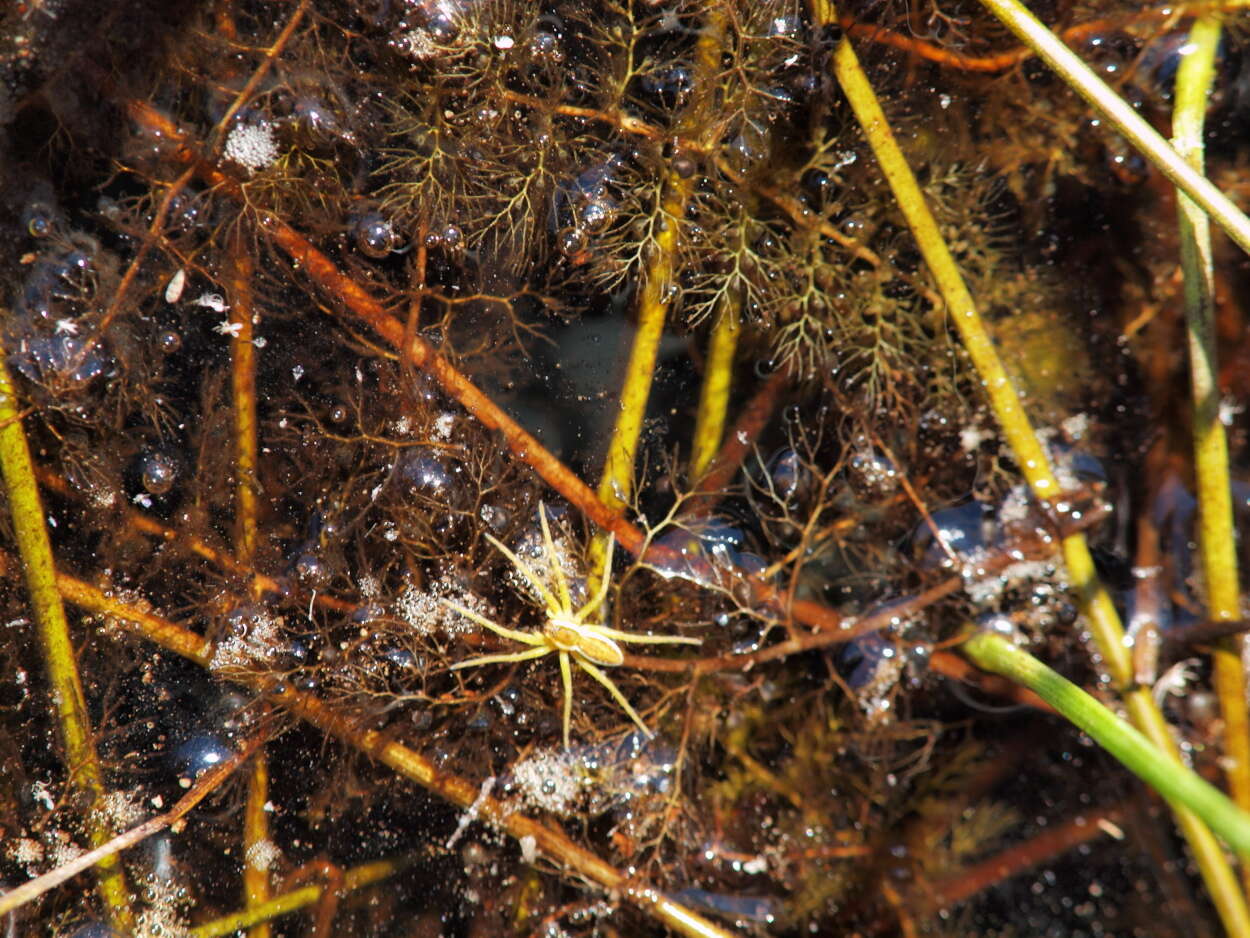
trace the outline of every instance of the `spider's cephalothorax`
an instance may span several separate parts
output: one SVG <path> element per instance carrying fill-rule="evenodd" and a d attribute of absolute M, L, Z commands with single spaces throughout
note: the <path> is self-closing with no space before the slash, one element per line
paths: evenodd
<path fill-rule="evenodd" d="M 550 529 L 544 506 L 540 503 L 539 514 L 550 577 L 543 578 L 506 546 L 490 535 L 485 535 L 524 578 L 545 606 L 546 621 L 541 632 L 526 632 L 507 628 L 449 600 L 444 600 L 445 604 L 480 625 L 501 636 L 532 647 L 518 652 L 477 657 L 452 665 L 457 669 L 492 663 L 518 662 L 555 653 L 559 656 L 564 691 L 563 722 L 563 744 L 568 748 L 572 701 L 571 660 L 603 685 L 639 728 L 648 736 L 653 734 L 614 682 L 600 669 L 623 664 L 624 656 L 619 643 L 670 644 L 700 644 L 701 640 L 687 637 L 642 635 L 621 631 L 601 624 L 601 616 L 589 622 L 602 607 L 609 588 L 613 541 L 610 540 L 604 576 L 595 596 L 575 611 L 568 584 Z"/>

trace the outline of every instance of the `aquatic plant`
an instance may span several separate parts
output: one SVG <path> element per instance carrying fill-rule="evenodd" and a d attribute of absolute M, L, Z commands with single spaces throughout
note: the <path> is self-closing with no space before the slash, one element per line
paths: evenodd
<path fill-rule="evenodd" d="M 462 0 L 113 5 L 47 1 L 9 9 L 1 38 L 3 357 L 0 379 L 4 600 L 5 884 L 54 877 L 0 897 L 16 926 L 58 934 L 497 933 L 997 933 L 1015 930 L 1187 932 L 1208 921 L 1245 934 L 1245 902 L 1214 834 L 1241 849 L 1244 814 L 1167 755 L 1178 739 L 1186 760 L 1249 806 L 1232 503 L 1210 500 L 1242 483 L 1240 266 L 1230 247 L 1177 240 L 1159 170 L 1101 127 L 1062 60 L 1060 81 L 999 22 L 1033 38 L 1018 10 L 958 4 Z M 1195 10 L 1145 10 L 1106 3 L 1040 11 L 1146 117 L 1166 119 Z M 1224 85 L 1177 78 L 1176 101 L 1211 114 L 1207 174 L 1224 182 L 1245 164 L 1240 36 L 1203 18 L 1191 33 Z M 1186 847 L 1119 766 L 1018 688 L 968 664 L 1050 689 L 1010 639 L 1094 690 L 1076 721 L 1174 803 Z M 1195 385 L 1202 472 L 1188 480 L 1187 403 L 1174 393 L 1178 256 L 1183 256 L 1198 358 L 1212 360 L 1212 328 L 1231 346 Z M 1238 239 L 1240 220 L 1168 168 Z M 1192 490 L 1202 498 L 1202 557 L 1191 550 Z M 1198 886 L 1216 911 L 1185 904 Z M 601 682 L 571 681 L 571 660 Z M 1107 712 L 1121 705 L 1144 737 Z M 636 655 L 630 641 L 674 646 Z"/>

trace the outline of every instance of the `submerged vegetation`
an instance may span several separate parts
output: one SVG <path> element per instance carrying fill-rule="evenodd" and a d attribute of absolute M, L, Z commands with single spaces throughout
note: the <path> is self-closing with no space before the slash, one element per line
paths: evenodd
<path fill-rule="evenodd" d="M 552 934 L 1250 934 L 1242 891 L 1204 821 L 1236 848 L 1243 816 L 1221 798 L 1210 816 L 1154 780 L 1178 813 L 1009 677 L 995 635 L 1029 651 L 1130 718 L 1150 743 L 1250 804 L 1236 543 L 1247 502 L 1247 259 L 1218 235 L 1201 292 L 1202 233 L 1179 232 L 1173 186 L 979 3 L 686 0 L 304 0 L 173 4 L 47 0 L 11 5 L 0 28 L 1 463 L 3 467 L 0 805 L 5 889 L 52 871 L 155 816 L 121 853 L 3 912 L 17 933 L 93 936 Z M 1196 93 L 1208 177 L 1245 209 L 1250 85 L 1239 6 L 1168 8 L 1080 0 L 1033 9 L 1144 118 L 1168 133 L 1194 48 L 1211 50 L 1215 82 Z M 1184 310 L 1210 312 L 1220 359 L 1190 408 Z M 892 173 L 885 122 L 918 184 L 918 198 Z M 977 309 L 964 309 L 950 283 L 956 267 Z"/>

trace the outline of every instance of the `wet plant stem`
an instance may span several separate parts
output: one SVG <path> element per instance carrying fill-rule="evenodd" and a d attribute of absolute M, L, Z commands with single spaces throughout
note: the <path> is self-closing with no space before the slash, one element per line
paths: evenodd
<path fill-rule="evenodd" d="M 231 240 L 229 283 L 230 295 L 229 327 L 231 332 L 231 377 L 235 479 L 235 554 L 240 563 L 251 567 L 254 561 L 258 537 L 257 516 L 258 487 L 257 476 L 257 415 L 252 290 L 253 263 L 249 254 L 245 251 L 241 236 L 236 234 Z"/>
<path fill-rule="evenodd" d="M 6 498 L 50 686 L 49 696 L 54 705 L 64 748 L 64 756 L 71 785 L 87 794 L 85 826 L 89 842 L 96 848 L 108 842 L 114 834 L 104 814 L 102 800 L 106 792 L 103 772 L 95 747 L 91 725 L 64 606 L 56 584 L 56 569 L 26 435 L 20 418 L 18 398 L 7 365 L 0 360 L 0 463 Z M 96 866 L 97 890 L 113 929 L 127 934 L 135 927 L 124 872 L 116 856 L 108 855 Z M 0 317 L 7 320 L 11 312 L 0 309 Z"/>
<path fill-rule="evenodd" d="M 878 25 L 858 22 L 852 17 L 843 15 L 839 21 L 849 36 L 892 47 L 943 66 L 963 71 L 994 74 L 1005 71 L 1034 56 L 1034 51 L 1027 46 L 979 56 L 959 52 L 946 45 L 940 45 Z M 1061 35 L 1066 43 L 1081 42 L 1098 33 L 1124 31 L 1135 25 L 1170 22 L 1179 17 L 1213 9 L 1234 9 L 1245 6 L 1244 0 L 1234 0 L 1220 4 L 1202 4 L 1179 8 L 1169 5 L 1121 16 L 1100 18 L 1075 25 L 1064 30 Z"/>
<path fill-rule="evenodd" d="M 619 397 L 619 409 L 608 444 L 597 493 L 600 501 L 614 511 L 624 511 L 632 493 L 637 452 L 669 306 L 677 294 L 675 259 L 680 242 L 687 206 L 694 189 L 695 175 L 668 169 L 662 187 L 650 257 L 640 277 L 634 337 Z M 713 80 L 719 69 L 727 12 L 722 4 L 711 5 L 694 53 L 693 97 L 679 125 L 681 134 L 691 135 L 703 127 L 704 113 L 711 96 Z M 592 592 L 610 572 L 606 567 L 610 553 L 608 535 L 601 533 L 592 540 L 589 563 L 589 581 Z"/>
<path fill-rule="evenodd" d="M 658 233 L 653 244 L 654 256 L 647 265 L 639 291 L 634 335 L 619 398 L 619 409 L 610 439 L 597 493 L 600 501 L 614 510 L 623 510 L 632 492 L 636 453 L 651 387 L 661 338 L 674 288 L 674 255 L 678 245 L 679 231 L 686 204 L 693 188 L 691 179 L 683 179 L 670 171 L 665 187 L 666 192 L 659 207 Z M 597 566 L 601 569 L 603 559 L 600 555 Z M 606 554 L 606 542 L 599 554 Z"/>
<path fill-rule="evenodd" d="M 269 779 L 267 755 L 263 749 L 258 751 L 252 760 L 248 771 L 246 800 L 243 819 L 243 841 L 244 853 L 243 884 L 245 907 L 249 910 L 265 907 L 271 898 L 271 887 L 267 846 L 270 842 L 269 810 L 267 806 L 269 799 Z M 272 932 L 266 920 L 249 927 L 248 938 L 269 938 Z"/>
<path fill-rule="evenodd" d="M 1246 252 L 1250 254 L 1250 220 L 1218 189 L 1180 154 L 1121 97 L 1018 0 L 981 0 L 982 4 L 1049 66 L 1117 131 L 1142 153 L 1153 166 L 1194 201 Z"/>
<path fill-rule="evenodd" d="M 833 53 L 833 70 L 878 161 L 944 299 L 947 310 L 978 373 L 1002 431 L 1036 499 L 1059 510 L 1064 497 L 1044 451 L 1024 411 L 1018 393 L 1006 373 L 961 274 L 899 146 L 849 40 L 843 38 Z M 1179 764 L 1179 757 L 1169 728 L 1148 689 L 1136 686 L 1123 628 L 1113 600 L 1100 579 L 1084 535 L 1072 533 L 1061 540 L 1068 575 L 1113 685 L 1121 693 L 1132 721 L 1156 746 Z M 1223 851 L 1203 822 L 1183 806 L 1176 811 L 1177 822 L 1190 845 L 1212 899 L 1229 934 L 1250 937 L 1250 910 Z M 812 0 L 815 19 L 832 23 L 837 14 L 829 0 Z"/>
<path fill-rule="evenodd" d="M 1215 622 L 1240 619 L 1240 592 L 1236 553 L 1226 432 L 1220 417 L 1220 395 L 1214 319 L 1214 276 L 1209 219 L 1191 199 L 1178 191 L 1177 206 L 1193 407 L 1193 438 L 1198 504 L 1198 539 L 1204 577 L 1208 618 Z M 1204 170 L 1203 132 L 1221 33 L 1220 19 L 1209 15 L 1193 22 L 1176 80 L 1173 145 L 1198 173 Z M 1212 651 L 1214 681 L 1225 725 L 1223 760 L 1228 787 L 1238 806 L 1250 811 L 1250 730 L 1243 659 L 1245 638 L 1237 635 L 1217 642 Z M 1242 887 L 1250 894 L 1250 865 L 1241 864 Z"/>
<path fill-rule="evenodd" d="M 695 492 L 686 503 L 685 512 L 688 517 L 704 517 L 711 514 L 724 496 L 725 491 L 740 471 L 777 409 L 791 381 L 788 370 L 782 369 L 773 373 L 737 411 L 737 418 L 728 433 L 724 434 L 719 450 L 697 483 Z"/>
<path fill-rule="evenodd" d="M 710 333 L 708 350 L 697 412 L 689 473 L 691 480 L 700 480 L 711 464 L 722 441 L 731 392 L 734 362 L 740 330 L 740 304 L 736 297 L 723 302 L 718 310 Z"/>
<path fill-rule="evenodd" d="M 1082 811 L 1079 816 L 1058 826 L 1046 829 L 1029 840 L 1006 849 L 961 871 L 958 875 L 933 884 L 932 908 L 936 909 L 947 908 L 965 902 L 973 896 L 1027 870 L 1052 861 L 1063 854 L 1100 837 L 1110 836 L 1128 810 L 1124 805 L 1091 811 Z"/>
<path fill-rule="evenodd" d="M 190 929 L 187 933 L 191 938 L 220 938 L 247 928 L 254 935 L 258 926 L 313 905 L 321 899 L 325 886 L 321 884 L 310 884 L 285 892 L 260 904 Z M 410 860 L 402 859 L 382 860 L 360 865 L 346 871 L 340 889 L 346 894 L 392 877 L 410 865 Z"/>
<path fill-rule="evenodd" d="M 228 279 L 230 297 L 232 410 L 235 475 L 235 555 L 243 565 L 254 566 L 258 534 L 256 356 L 253 324 L 252 279 L 255 267 L 238 230 L 230 238 Z M 270 898 L 271 886 L 267 860 L 263 847 L 270 840 L 269 817 L 265 807 L 269 797 L 267 757 L 263 749 L 258 751 L 249 769 L 246 806 L 243 815 L 243 883 L 245 903 L 248 908 L 264 905 Z M 249 930 L 249 938 L 270 938 L 271 932 L 268 922 L 260 922 Z M 250 581 L 253 598 L 259 597 L 261 589 L 254 576 Z"/>
<path fill-rule="evenodd" d="M 574 843 L 562 830 L 515 811 L 493 798 L 482 796 L 480 786 L 467 779 L 442 771 L 428 757 L 391 739 L 388 734 L 362 729 L 357 718 L 288 685 L 275 689 L 260 675 L 251 679 L 255 689 L 266 692 L 269 701 L 384 764 L 439 797 L 467 809 L 472 806 L 481 820 L 495 825 L 515 838 L 532 837 L 539 853 L 581 877 L 626 900 L 676 932 L 695 938 L 730 938 L 731 933 Z M 66 573 L 55 574 L 55 587 L 66 600 L 86 610 L 101 615 L 172 652 L 207 666 L 212 656 L 208 640 L 160 616 L 138 608 Z M 0 553 L 0 575 L 13 575 L 13 564 Z M 247 684 L 247 675 L 238 675 L 240 680 Z"/>
<path fill-rule="evenodd" d="M 1182 806 L 1200 818 L 1243 857 L 1250 856 L 1250 815 L 1239 808 L 1223 793 L 1188 768 L 1161 752 L 1141 732 L 1119 717 L 1095 698 L 998 634 L 978 631 L 961 646 L 965 655 L 977 666 L 1010 679 L 1030 689 L 1157 792 L 1175 808 Z"/>

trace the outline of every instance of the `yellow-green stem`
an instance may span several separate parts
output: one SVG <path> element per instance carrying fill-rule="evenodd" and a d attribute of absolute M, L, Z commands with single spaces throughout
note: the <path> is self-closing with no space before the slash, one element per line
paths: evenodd
<path fill-rule="evenodd" d="M 740 330 L 740 311 L 738 302 L 735 298 L 724 301 L 716 312 L 711 332 L 693 439 L 690 472 L 691 481 L 696 481 L 702 477 L 717 454 L 723 436 L 732 385 L 733 367 Z"/>
<path fill-rule="evenodd" d="M 668 307 L 675 289 L 673 260 L 679 237 L 679 228 L 692 187 L 692 181 L 670 173 L 660 211 L 659 231 L 653 244 L 654 256 L 644 273 L 637 304 L 637 323 L 619 399 L 619 409 L 608 447 L 598 492 L 599 498 L 613 509 L 620 510 L 627 504 L 632 488 L 635 459 Z"/>
<path fill-rule="evenodd" d="M 9 510 L 56 711 L 71 782 L 88 794 L 87 833 L 92 848 L 105 844 L 115 835 L 104 815 L 102 801 L 105 790 L 103 773 L 94 745 L 93 735 L 64 608 L 57 586 L 55 564 L 15 390 L 7 365 L 0 357 L 0 464 Z M 134 924 L 127 887 L 119 858 L 111 855 L 96 866 L 97 888 L 114 930 L 127 934 Z M 0 311 L 0 318 L 8 316 L 8 310 Z"/>
<path fill-rule="evenodd" d="M 236 556 L 241 563 L 252 566 L 258 538 L 257 517 L 257 468 L 258 464 L 255 368 L 256 349 L 254 344 L 252 290 L 253 263 L 239 235 L 232 242 L 231 261 L 230 321 L 233 334 L 231 345 L 231 372 L 236 499 Z"/>
<path fill-rule="evenodd" d="M 260 749 L 254 756 L 249 767 L 248 787 L 243 829 L 244 855 L 243 881 L 245 904 L 249 910 L 265 907 L 271 898 L 270 868 L 271 848 L 268 809 L 268 765 L 264 750 Z M 267 920 L 260 920 L 248 930 L 248 938 L 270 938 L 271 930 Z"/>
<path fill-rule="evenodd" d="M 984 387 L 1002 431 L 1036 498 L 1058 510 L 1062 508 L 1062 493 L 1044 451 L 1024 411 L 1018 395 L 1006 373 L 959 270 L 926 203 L 849 40 L 843 39 L 834 51 L 833 69 L 904 215 Z M 1062 550 L 1070 578 L 1106 669 L 1123 698 L 1132 722 L 1158 747 L 1180 761 L 1169 728 L 1147 689 L 1134 686 L 1131 658 L 1115 604 L 1098 576 L 1085 537 L 1075 534 L 1062 540 Z M 1206 825 L 1188 810 L 1176 809 L 1173 814 L 1193 851 L 1204 880 L 1228 933 L 1250 937 L 1250 912 L 1222 849 Z M 836 12 L 829 0 L 812 0 L 814 13 L 821 22 L 836 22 Z"/>
<path fill-rule="evenodd" d="M 1250 253 L 1250 220 L 1199 171 L 1192 166 L 1119 95 L 1109 87 L 1074 53 L 1018 0 L 981 0 L 982 4 L 1056 72 L 1075 91 L 1103 116 L 1110 125 L 1127 139 L 1169 180 L 1193 199 L 1245 252 Z"/>
<path fill-rule="evenodd" d="M 258 928 L 264 926 L 268 931 L 268 923 L 275 919 L 315 904 L 320 898 L 324 887 L 318 883 L 298 888 L 241 911 L 193 928 L 188 934 L 193 938 L 217 938 L 248 929 L 250 934 L 256 934 Z M 345 894 L 390 877 L 401 871 L 408 865 L 407 861 L 385 860 L 364 864 L 347 871 L 341 888 Z"/>
<path fill-rule="evenodd" d="M 609 443 L 598 490 L 600 500 L 615 511 L 625 508 L 632 490 L 636 454 L 669 305 L 678 292 L 675 280 L 675 259 L 687 204 L 693 191 L 696 176 L 671 169 L 666 174 L 650 261 L 643 272 L 638 294 L 636 329 L 619 400 L 619 410 Z M 686 135 L 700 131 L 702 115 L 711 96 L 711 79 L 718 73 L 727 12 L 719 2 L 711 7 L 695 50 L 694 96 L 681 122 Z M 608 543 L 605 535 L 593 539 L 590 563 L 590 579 L 594 585 L 606 574 Z"/>
<path fill-rule="evenodd" d="M 234 329 L 231 345 L 231 373 L 235 475 L 235 554 L 240 563 L 253 567 L 258 541 L 258 444 L 257 440 L 256 359 L 253 324 L 254 311 L 252 281 L 254 266 L 241 234 L 236 232 L 230 244 L 230 321 Z M 243 881 L 245 902 L 248 907 L 262 906 L 270 899 L 271 889 L 268 859 L 269 819 L 265 806 L 268 800 L 268 778 L 267 759 L 263 749 L 254 756 L 250 769 L 243 832 L 244 856 Z M 249 938 L 270 938 L 271 930 L 266 920 L 249 929 Z M 259 578 L 252 578 L 252 593 L 257 596 L 261 591 Z"/>
<path fill-rule="evenodd" d="M 961 646 L 963 653 L 979 667 L 1006 677 L 1032 690 L 1173 805 L 1182 804 L 1199 815 L 1242 856 L 1250 856 L 1250 815 L 1240 809 L 1224 794 L 1188 767 L 1179 766 L 1135 729 L 1095 698 L 1061 676 L 1001 635 L 988 632 L 976 632 Z"/>
<path fill-rule="evenodd" d="M 1226 433 L 1220 418 L 1217 353 L 1214 332 L 1214 271 L 1209 221 L 1198 205 L 1178 191 L 1178 219 L 1193 405 L 1193 437 L 1199 513 L 1198 539 L 1205 580 L 1207 609 L 1210 620 L 1229 621 L 1240 618 L 1240 593 L 1233 522 Z M 1220 20 L 1210 15 L 1194 21 L 1176 77 L 1173 146 L 1199 172 L 1204 172 L 1204 126 L 1221 32 Z M 1222 764 L 1234 802 L 1250 811 L 1250 732 L 1243 661 L 1244 636 L 1222 640 L 1213 651 L 1214 684 L 1220 701 L 1225 730 Z M 1243 889 L 1250 892 L 1250 866 L 1243 861 L 1241 871 Z"/>

